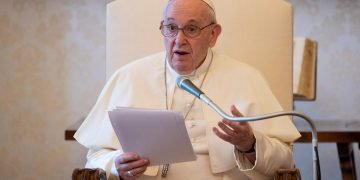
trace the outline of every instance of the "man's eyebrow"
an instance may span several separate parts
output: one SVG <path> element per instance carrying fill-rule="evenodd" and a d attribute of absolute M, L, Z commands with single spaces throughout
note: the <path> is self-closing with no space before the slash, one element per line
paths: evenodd
<path fill-rule="evenodd" d="M 191 24 L 189 23 L 194 24 L 200 24 L 200 22 L 194 19 L 189 19 L 191 20 L 188 20 L 186 24 Z M 167 20 L 165 21 L 171 21 L 176 19 L 174 18 L 169 17 L 165 19 Z"/>
<path fill-rule="evenodd" d="M 172 17 L 168 18 L 170 17 L 166 18 L 166 20 L 174 20 L 174 18 L 170 18 Z"/>

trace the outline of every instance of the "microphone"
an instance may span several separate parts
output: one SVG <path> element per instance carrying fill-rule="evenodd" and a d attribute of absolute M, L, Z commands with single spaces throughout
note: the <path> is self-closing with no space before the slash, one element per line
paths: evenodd
<path fill-rule="evenodd" d="M 194 95 L 195 97 L 200 98 L 200 95 L 203 94 L 204 94 L 201 90 L 192 83 L 192 81 L 188 80 L 190 79 L 183 77 L 185 76 L 182 76 L 178 77 L 176 81 L 177 85 L 177 86 L 186 91 Z"/>
<path fill-rule="evenodd" d="M 240 122 L 255 121 L 267 119 L 282 116 L 296 116 L 301 118 L 307 121 L 311 128 L 312 134 L 312 142 L 313 150 L 312 148 L 313 168 L 313 180 L 321 180 L 320 165 L 318 153 L 318 148 L 317 131 L 312 119 L 304 114 L 294 111 L 285 111 L 266 114 L 256 116 L 238 117 L 231 116 L 227 114 L 207 96 L 187 78 L 183 76 L 179 76 L 176 81 L 178 87 L 188 92 L 198 98 L 203 102 L 208 105 L 222 117 L 228 120 Z"/>

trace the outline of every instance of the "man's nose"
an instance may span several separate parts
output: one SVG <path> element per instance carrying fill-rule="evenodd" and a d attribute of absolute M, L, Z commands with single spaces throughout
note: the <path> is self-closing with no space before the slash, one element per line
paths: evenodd
<path fill-rule="evenodd" d="M 186 42 L 187 40 L 187 38 L 183 31 L 184 30 L 179 29 L 179 30 L 176 36 L 175 37 L 175 42 L 178 44 L 182 44 Z"/>

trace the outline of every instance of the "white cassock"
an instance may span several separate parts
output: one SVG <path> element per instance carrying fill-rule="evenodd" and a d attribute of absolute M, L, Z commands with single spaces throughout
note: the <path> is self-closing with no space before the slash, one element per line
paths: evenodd
<path fill-rule="evenodd" d="M 290 144 L 301 136 L 292 122 L 288 117 L 282 117 L 261 121 L 250 122 L 256 141 L 256 164 L 251 164 L 243 154 L 235 150 L 233 145 L 222 140 L 215 135 L 212 130 L 222 118 L 209 107 L 197 100 L 192 104 L 194 97 L 176 86 L 176 79 L 178 75 L 165 61 L 165 52 L 161 52 L 130 63 L 117 70 L 105 86 L 92 110 L 74 136 L 77 141 L 89 149 L 86 167 L 93 168 L 101 168 L 105 170 L 110 179 L 119 179 L 114 164 L 114 159 L 122 153 L 121 146 L 112 128 L 107 112 L 117 106 L 162 109 L 169 109 L 183 112 L 184 116 L 188 114 L 185 121 L 192 144 L 198 159 L 190 162 L 171 164 L 166 179 L 174 180 L 209 179 L 219 180 L 234 179 L 272 179 L 277 169 L 284 168 L 292 168 L 294 164 L 292 150 Z M 230 105 L 234 104 L 243 115 L 249 116 L 281 111 L 282 109 L 261 74 L 250 66 L 233 59 L 217 53 L 209 49 L 207 57 L 203 64 L 188 77 L 198 86 L 217 104 L 224 109 L 228 109 L 229 114 Z M 161 179 L 161 167 L 149 167 L 141 179 Z"/>

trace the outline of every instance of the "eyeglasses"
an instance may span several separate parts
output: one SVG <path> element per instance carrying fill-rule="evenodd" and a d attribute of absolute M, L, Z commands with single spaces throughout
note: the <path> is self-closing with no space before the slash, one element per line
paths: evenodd
<path fill-rule="evenodd" d="M 175 24 L 161 25 L 160 28 L 162 35 L 166 37 L 175 37 L 179 32 L 179 30 L 182 30 L 185 35 L 186 36 L 190 38 L 194 38 L 200 35 L 202 30 L 214 24 L 213 22 L 201 28 L 195 25 L 187 25 L 182 28 L 180 28 Z"/>

